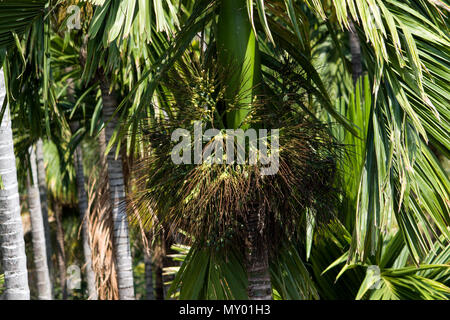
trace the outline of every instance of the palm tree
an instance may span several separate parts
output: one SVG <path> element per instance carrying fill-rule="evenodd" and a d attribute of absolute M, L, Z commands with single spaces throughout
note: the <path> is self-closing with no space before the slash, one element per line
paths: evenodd
<path fill-rule="evenodd" d="M 114 226 L 114 231 L 113 229 L 115 254 L 117 265 L 117 272 L 119 291 L 120 300 L 134 300 L 134 290 L 131 252 L 130 247 L 129 232 L 125 202 L 125 190 L 121 154 L 116 152 L 116 147 L 114 144 L 107 155 L 107 161 L 109 184 L 112 208 L 112 214 Z M 105 123 L 105 134 L 106 142 L 110 143 L 112 137 L 115 131 L 118 126 L 118 122 L 115 114 L 118 104 L 117 98 L 113 90 L 111 91 L 110 83 L 104 75 L 101 75 L 100 85 L 102 94 L 103 108 L 103 119 Z"/>
<path fill-rule="evenodd" d="M 236 0 L 222 2 L 218 22 L 218 58 L 224 69 L 229 64 L 240 66 L 240 68 L 229 81 L 225 98 L 232 101 L 237 93 L 240 97 L 241 109 L 228 114 L 226 119 L 227 123 L 227 128 L 234 129 L 240 128 L 250 110 L 249 106 L 252 102 L 253 96 L 259 88 L 261 79 L 261 70 L 259 52 L 254 33 L 247 13 L 245 1 Z M 261 300 L 272 299 L 272 288 L 269 270 L 269 257 L 267 245 L 267 234 L 260 229 L 260 219 L 257 205 L 246 213 L 247 226 L 246 237 L 249 244 L 247 255 L 248 295 L 250 299 Z"/>
<path fill-rule="evenodd" d="M 153 221 L 149 217 L 155 212 L 158 221 L 168 224 L 167 230 L 183 229 L 196 239 L 196 251 L 200 256 L 207 253 L 201 247 L 232 246 L 226 252 L 236 250 L 246 257 L 247 295 L 250 299 L 270 299 L 272 295 L 272 286 L 269 268 L 269 255 L 276 253 L 278 244 L 269 245 L 268 239 L 286 232 L 287 241 L 290 233 L 288 225 L 303 222 L 304 208 L 316 202 L 314 190 L 326 189 L 330 179 L 325 172 L 330 163 L 325 158 L 331 156 L 335 147 L 316 123 L 306 121 L 300 126 L 293 126 L 287 116 L 279 122 L 286 134 L 284 138 L 290 144 L 283 159 L 286 171 L 274 178 L 260 179 L 259 169 L 254 166 L 225 165 L 211 166 L 204 164 L 182 167 L 170 165 L 170 149 L 174 144 L 160 132 L 170 132 L 178 127 L 190 127 L 195 120 L 202 119 L 206 128 L 233 129 L 270 127 L 272 119 L 277 119 L 269 108 L 283 100 L 274 93 L 258 102 L 253 95 L 270 89 L 261 87 L 261 71 L 258 45 L 243 1 L 229 1 L 221 3 L 218 10 L 219 22 L 217 38 L 217 67 L 214 58 L 208 61 L 205 57 L 195 60 L 181 59 L 169 73 L 169 79 L 163 82 L 174 97 L 168 98 L 170 106 L 165 110 L 169 115 L 167 120 L 161 119 L 161 127 L 157 121 L 154 127 L 150 124 L 148 142 L 151 147 L 148 163 L 142 165 L 144 176 L 142 189 L 137 192 L 136 208 L 143 213 L 143 221 Z M 289 116 L 292 106 L 285 102 L 285 114 Z M 307 167 L 315 160 L 319 169 Z M 326 193 L 322 193 L 320 202 L 325 202 Z M 268 102 L 263 101 L 268 97 L 275 100 Z M 304 146 L 315 144 L 315 149 Z M 300 192 L 301 196 L 296 196 L 294 192 Z M 256 113 L 253 119 L 249 116 Z M 189 58 L 196 54 L 188 54 Z"/>
<path fill-rule="evenodd" d="M 2 182 L 2 187 L 0 190 L 0 243 L 2 255 L 2 265 L 5 272 L 5 296 L 7 300 L 28 300 L 30 296 L 28 284 L 28 275 L 22 222 L 20 212 L 19 196 L 12 134 L 11 125 L 11 120 L 7 103 L 2 117 L 0 133 L 0 140 L 3 158 L 0 162 L 0 171 Z M 3 105 L 6 93 L 3 70 L 0 70 L 0 104 Z"/>
<path fill-rule="evenodd" d="M 33 255 L 37 278 L 38 298 L 41 300 L 52 300 L 52 289 L 50 279 L 50 274 L 49 272 L 46 245 L 46 241 L 43 218 L 41 209 L 39 189 L 38 184 L 36 158 L 34 147 L 30 147 L 29 151 L 30 159 L 30 171 L 27 180 L 27 185 L 28 207 L 30 212 L 33 246 Z"/>

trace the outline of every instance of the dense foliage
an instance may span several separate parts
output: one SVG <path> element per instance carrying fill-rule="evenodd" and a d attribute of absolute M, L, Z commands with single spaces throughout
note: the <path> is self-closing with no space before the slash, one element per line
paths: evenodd
<path fill-rule="evenodd" d="M 0 58 L 6 82 L 6 96 L 1 115 L 10 108 L 21 203 L 26 203 L 31 167 L 30 148 L 44 140 L 45 183 L 40 184 L 41 204 L 50 203 L 47 235 L 54 252 L 47 250 L 54 298 L 68 298 L 64 269 L 73 264 L 84 266 L 82 291 L 72 290 L 71 298 L 95 297 L 85 290 L 89 271 L 95 275 L 96 294 L 100 299 L 137 298 L 168 298 L 191 299 L 242 299 L 268 297 L 279 299 L 450 299 L 449 121 L 450 43 L 447 1 L 435 0 L 313 0 L 175 0 L 155 1 L 133 0 L 94 0 L 82 1 L 0 0 Z M 275 175 L 262 176 L 258 165 L 215 163 L 173 164 L 170 154 L 177 142 L 170 135 L 179 128 L 194 132 L 196 120 L 202 122 L 202 130 L 215 129 L 225 135 L 227 129 L 278 129 L 280 149 L 279 170 Z M 34 280 L 30 236 L 26 238 L 32 297 L 40 296 Z M 129 261 L 134 271 L 134 293 L 123 282 L 133 274 L 122 261 Z M 126 230 L 128 242 L 118 243 L 117 226 Z M 0 294 L 8 286 L 0 266 Z M 211 144 L 201 145 L 202 152 L 211 152 Z M 126 198 L 113 198 L 122 187 Z M 22 215 L 25 222 L 29 210 L 24 206 Z M 270 291 L 254 289 L 266 285 Z"/>

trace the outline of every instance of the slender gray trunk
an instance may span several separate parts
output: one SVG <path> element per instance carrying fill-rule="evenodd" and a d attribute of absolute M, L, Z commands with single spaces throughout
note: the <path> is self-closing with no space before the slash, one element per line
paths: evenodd
<path fill-rule="evenodd" d="M 352 75 L 353 83 L 355 84 L 358 79 L 362 74 L 362 61 L 360 41 L 353 23 L 350 19 L 349 22 L 349 27 L 350 25 L 349 35 L 350 47 L 352 59 Z"/>
<path fill-rule="evenodd" d="M 272 291 L 268 256 L 267 239 L 261 234 L 259 226 L 259 215 L 257 210 L 250 210 L 247 215 L 247 239 L 248 243 L 247 258 L 248 295 L 250 300 L 272 300 Z"/>
<path fill-rule="evenodd" d="M 2 262 L 5 279 L 5 288 L 4 297 L 8 300 L 30 300 L 30 295 L 28 281 L 28 277 L 24 238 L 22 222 L 20 212 L 19 196 L 14 149 L 9 108 L 7 105 L 1 121 L 0 132 L 0 173 L 2 185 L 0 189 L 0 243 Z M 0 106 L 2 106 L 6 95 L 5 85 L 3 72 L 0 68 Z"/>
<path fill-rule="evenodd" d="M 117 271 L 119 294 L 120 300 L 131 300 L 135 299 L 134 292 L 132 262 L 129 237 L 129 233 L 125 202 L 125 191 L 121 155 L 116 156 L 116 147 L 114 144 L 107 156 L 108 177 L 110 188 L 113 221 L 114 225 L 113 235 L 114 239 L 114 249 L 117 267 Z M 105 123 L 105 129 L 106 143 L 109 143 L 116 128 L 117 128 L 118 122 L 116 117 L 112 117 L 118 105 L 114 92 L 110 92 L 109 83 L 105 76 L 101 76 L 100 82 L 103 105 L 103 119 Z"/>
<path fill-rule="evenodd" d="M 82 152 L 81 145 L 78 145 L 75 151 L 74 157 L 76 172 L 78 202 L 78 204 L 81 222 L 82 243 L 85 263 L 84 272 L 88 288 L 89 300 L 97 300 L 98 296 L 94 272 L 92 268 L 92 255 L 89 238 L 87 215 L 88 204 L 87 199 L 84 176 Z M 79 129 L 79 122 L 71 122 L 71 128 L 74 133 Z"/>
<path fill-rule="evenodd" d="M 51 234 L 49 221 L 48 216 L 48 204 L 47 191 L 46 176 L 44 160 L 43 142 L 42 139 L 39 139 L 36 144 L 37 171 L 39 187 L 41 205 L 44 227 L 46 244 L 47 262 L 53 291 L 53 274 L 52 253 L 53 252 L 51 240 Z"/>
<path fill-rule="evenodd" d="M 38 298 L 41 300 L 51 300 L 51 289 L 50 276 L 47 261 L 47 256 L 46 243 L 43 219 L 41 208 L 40 198 L 37 178 L 36 157 L 34 148 L 31 146 L 29 151 L 30 157 L 30 169 L 27 178 L 27 187 L 28 205 L 31 221 L 32 237 L 34 262 L 36 270 L 37 278 Z"/>

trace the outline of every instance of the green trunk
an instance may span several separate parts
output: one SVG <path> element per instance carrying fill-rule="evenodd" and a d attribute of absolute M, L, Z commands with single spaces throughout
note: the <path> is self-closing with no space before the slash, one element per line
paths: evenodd
<path fill-rule="evenodd" d="M 227 113 L 226 126 L 231 129 L 236 129 L 240 127 L 242 122 L 249 112 L 251 107 L 252 97 L 256 93 L 255 87 L 261 82 L 261 72 L 260 59 L 255 36 L 248 15 L 245 0 L 227 0 L 222 2 L 218 26 L 218 42 L 217 40 L 219 62 L 225 69 L 230 72 L 230 76 L 227 80 L 228 85 L 225 96 L 228 100 L 235 100 L 233 96 L 238 94 L 241 108 Z"/>

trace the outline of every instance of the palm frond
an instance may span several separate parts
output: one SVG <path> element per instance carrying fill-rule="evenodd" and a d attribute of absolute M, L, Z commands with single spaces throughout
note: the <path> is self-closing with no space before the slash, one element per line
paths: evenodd
<path fill-rule="evenodd" d="M 45 13 L 45 8 L 48 2 L 47 0 L 2 0 L 0 3 L 0 48 L 13 46 L 15 42 L 14 36 L 24 34 L 29 29 L 31 25 L 37 18 L 42 17 Z"/>

